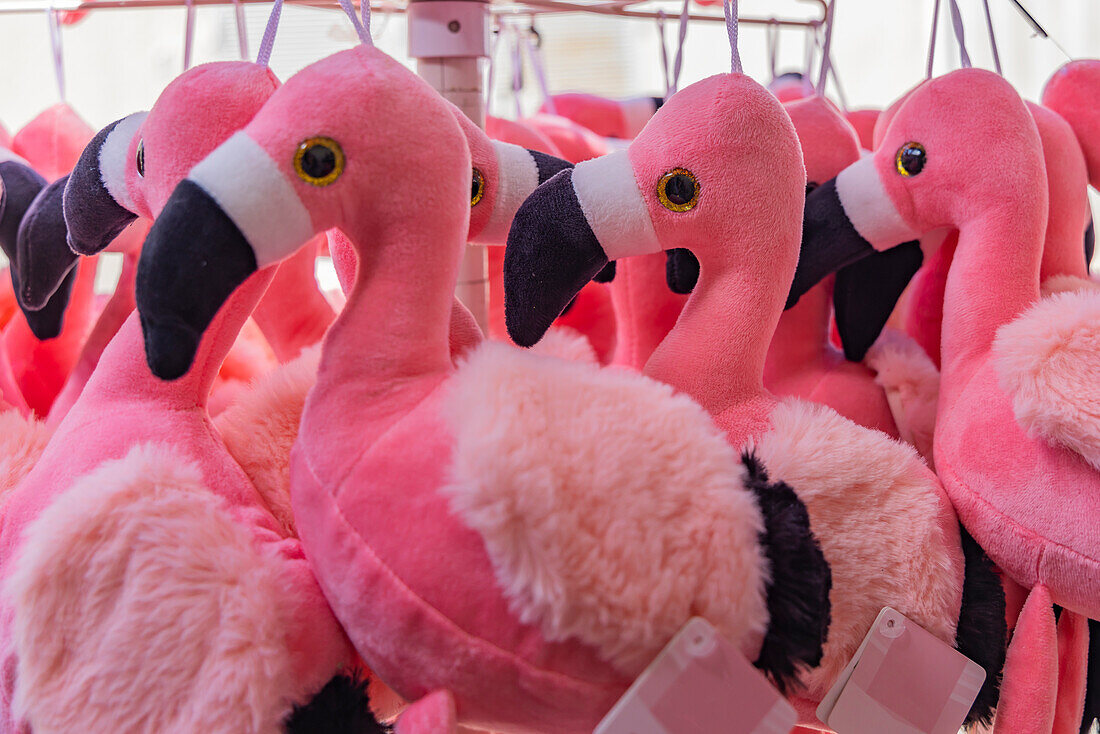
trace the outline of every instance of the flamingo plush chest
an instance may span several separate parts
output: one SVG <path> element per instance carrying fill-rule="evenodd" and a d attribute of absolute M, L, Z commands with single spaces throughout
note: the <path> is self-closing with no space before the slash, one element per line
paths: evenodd
<path fill-rule="evenodd" d="M 358 267 L 346 307 L 325 338 L 316 386 L 308 398 L 292 460 L 292 497 L 299 528 L 329 599 L 360 653 L 380 677 L 409 699 L 443 688 L 454 694 L 461 721 L 499 731 L 581 732 L 592 729 L 629 682 L 693 612 L 711 618 L 753 658 L 766 649 L 788 666 L 815 657 L 821 638 L 791 650 L 771 638 L 770 628 L 782 628 L 783 608 L 768 606 L 770 590 L 790 581 L 779 566 L 764 585 L 759 531 L 768 514 L 741 482 L 735 454 L 695 404 L 638 375 L 610 375 L 594 367 L 524 354 L 502 344 L 485 343 L 457 370 L 450 356 L 448 330 L 458 265 L 469 229 L 471 158 L 451 108 L 405 68 L 372 48 L 360 47 L 320 61 L 289 80 L 248 127 L 200 163 L 174 193 L 146 243 L 137 293 L 150 363 L 157 374 L 176 378 L 185 368 L 217 304 L 256 267 L 289 255 L 318 230 L 339 226 L 358 250 Z M 196 259 L 178 247 L 178 227 L 195 220 L 211 222 L 213 250 Z M 804 525 L 794 516 L 787 547 L 805 549 L 799 567 L 814 570 L 820 585 L 823 566 Z M 234 186 L 233 172 L 244 170 L 265 193 L 264 207 Z M 795 627 L 820 629 L 823 600 L 818 594 Z M 189 286 L 197 271 L 216 275 L 218 294 L 197 294 Z M 662 568 L 652 565 L 643 528 L 665 548 Z M 305 140 L 307 153 L 324 165 L 305 167 L 295 153 Z M 416 263 L 417 289 L 410 290 L 403 264 Z M 661 423 L 635 420 L 645 409 L 655 411 Z M 277 227 L 264 224 L 277 211 Z"/>

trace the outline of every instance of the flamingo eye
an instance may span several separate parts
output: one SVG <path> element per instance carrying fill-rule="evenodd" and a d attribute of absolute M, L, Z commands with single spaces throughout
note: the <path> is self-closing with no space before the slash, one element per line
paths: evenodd
<path fill-rule="evenodd" d="M 471 207 L 476 206 L 483 198 L 485 191 L 485 180 L 481 171 L 477 168 L 473 168 L 472 173 L 471 198 Z"/>
<path fill-rule="evenodd" d="M 326 137 L 313 137 L 305 140 L 299 144 L 294 157 L 294 167 L 297 174 L 303 181 L 318 187 L 328 186 L 337 180 L 343 172 L 346 162 L 345 156 L 340 145 L 333 139 Z"/>
<path fill-rule="evenodd" d="M 144 153 L 144 142 L 142 138 L 138 144 L 136 152 L 136 169 L 139 176 L 143 178 L 145 170 Z"/>
<path fill-rule="evenodd" d="M 665 208 L 675 212 L 685 212 L 695 207 L 698 201 L 700 186 L 698 181 L 694 174 L 684 168 L 674 168 L 663 175 L 657 184 L 657 193 L 659 201 Z"/>
<path fill-rule="evenodd" d="M 899 150 L 896 156 L 896 167 L 899 174 L 906 177 L 910 177 L 918 175 L 923 169 L 927 162 L 927 154 L 924 146 L 916 142 L 909 142 L 902 146 Z"/>

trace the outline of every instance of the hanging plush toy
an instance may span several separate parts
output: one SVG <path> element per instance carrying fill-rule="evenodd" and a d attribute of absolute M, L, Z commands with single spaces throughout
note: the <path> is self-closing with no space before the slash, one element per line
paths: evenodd
<path fill-rule="evenodd" d="M 1042 96 L 1043 104 L 1063 117 L 1073 128 L 1085 154 L 1091 183 L 1095 187 L 1100 188 L 1100 115 L 1097 111 L 1095 101 L 1100 93 L 1100 60 L 1078 60 L 1065 65 L 1048 81 Z"/>
<path fill-rule="evenodd" d="M 860 109 L 858 110 L 850 110 L 845 113 L 845 117 L 857 133 L 861 149 L 869 151 L 873 150 L 874 130 L 881 111 L 877 109 Z"/>
<path fill-rule="evenodd" d="M 486 341 L 456 370 L 449 354 L 448 326 L 460 259 L 469 231 L 471 158 L 450 107 L 406 68 L 372 48 L 363 46 L 321 60 L 290 79 L 243 132 L 212 153 L 176 190 L 145 244 L 138 293 L 150 363 L 157 375 L 175 377 L 191 363 L 196 335 L 249 272 L 291 254 L 317 231 L 336 226 L 348 235 L 360 256 L 355 287 L 324 343 L 317 382 L 304 413 L 292 461 L 292 497 L 299 530 L 328 597 L 359 652 L 379 676 L 411 701 L 441 689 L 453 694 L 459 722 L 497 731 L 589 732 L 636 675 L 692 614 L 701 614 L 780 679 L 819 654 L 826 572 L 791 496 L 782 521 L 744 486 L 733 451 L 695 404 L 644 378 L 523 353 L 506 345 Z M 797 622 L 778 601 L 794 567 L 802 584 Z M 198 223 L 210 233 L 201 252 L 180 246 L 184 222 Z M 266 198 L 245 197 L 230 172 L 244 172 Z M 392 275 L 417 262 L 417 289 Z M 302 140 L 313 167 L 294 162 Z M 196 277 L 212 283 L 206 292 L 192 289 Z M 637 421 L 640 409 L 663 420 Z"/>
<path fill-rule="evenodd" d="M 779 401 L 762 387 L 765 359 L 798 260 L 805 175 L 799 144 L 788 116 L 773 95 L 741 73 L 703 79 L 671 97 L 627 150 L 583 163 L 542 185 L 520 210 L 510 234 L 505 266 L 506 306 L 510 333 L 519 345 L 533 345 L 580 286 L 610 260 L 680 248 L 692 251 L 699 263 L 698 282 L 676 324 L 649 360 L 644 372 L 699 402 L 714 418 L 732 446 L 754 445 L 769 475 L 790 485 L 806 504 L 812 526 L 832 571 L 832 619 L 822 661 L 799 678 L 805 687 L 793 695 L 804 725 L 820 728 L 813 710 L 856 650 L 882 606 L 893 606 L 985 667 L 988 679 L 969 716 L 971 721 L 988 719 L 997 698 L 997 675 L 1004 661 L 1004 595 L 980 549 L 961 534 L 955 515 L 938 481 L 910 448 L 845 420 L 828 408 L 795 401 Z"/>
<path fill-rule="evenodd" d="M 1003 731 L 1048 731 L 1054 724 L 1077 727 L 1056 709 L 1043 675 L 1057 659 L 1051 601 L 1090 618 L 1100 613 L 1100 549 L 1090 528 L 1093 504 L 1087 495 L 1097 482 L 1095 357 L 1096 292 L 1088 289 L 1040 299 L 1040 276 L 1048 222 L 1049 194 L 1044 150 L 1034 119 L 1015 91 L 1000 76 L 966 68 L 922 84 L 896 113 L 875 156 L 848 168 L 808 201 L 804 259 L 820 272 L 944 228 L 958 229 L 957 243 L 948 267 L 943 301 L 942 376 L 935 442 L 936 467 L 966 526 L 1004 572 L 1032 592 L 1016 629 L 1006 675 L 1005 703 L 997 715 Z M 1014 161 L 1011 178 L 998 175 L 1007 154 Z M 982 141 L 1000 140 L 995 152 Z"/>
<path fill-rule="evenodd" d="M 639 97 L 617 100 L 584 93 L 565 93 L 551 95 L 550 100 L 542 105 L 540 112 L 567 118 L 604 138 L 633 139 L 665 101 L 662 97 Z"/>

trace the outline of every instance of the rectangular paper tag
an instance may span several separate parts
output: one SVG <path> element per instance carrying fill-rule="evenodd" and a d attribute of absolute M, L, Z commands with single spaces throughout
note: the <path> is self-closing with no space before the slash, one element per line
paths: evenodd
<path fill-rule="evenodd" d="M 838 734 L 957 734 L 985 679 L 984 669 L 892 608 L 886 607 L 881 612 L 857 653 L 818 708 L 817 716 Z"/>
<path fill-rule="evenodd" d="M 685 625 L 638 678 L 597 727 L 594 734 L 788 734 L 798 720 L 795 711 L 759 671 L 755 669 L 738 649 L 719 635 L 712 625 L 697 616 Z"/>

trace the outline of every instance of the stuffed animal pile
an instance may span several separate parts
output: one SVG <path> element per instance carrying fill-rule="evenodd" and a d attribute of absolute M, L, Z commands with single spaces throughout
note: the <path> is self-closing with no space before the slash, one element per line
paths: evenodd
<path fill-rule="evenodd" d="M 66 105 L 50 109 L 0 147 L 0 243 L 10 263 L 0 306 L 0 733 L 425 734 L 584 734 L 598 729 L 693 618 L 702 618 L 797 712 L 796 732 L 832 731 L 819 715 L 886 607 L 981 667 L 963 726 L 997 734 L 1086 732 L 1100 712 L 1100 466 L 1100 289 L 1088 274 L 1094 239 L 1086 188 L 1100 184 L 1100 61 L 1074 61 L 1053 75 L 1039 103 L 1025 102 L 1001 75 L 968 67 L 923 81 L 886 110 L 846 113 L 795 74 L 765 87 L 734 67 L 662 97 L 615 101 L 584 94 L 556 95 L 540 113 L 518 121 L 490 118 L 487 133 L 361 33 L 364 43 L 320 60 L 281 83 L 264 63 L 216 62 L 188 69 L 151 106 L 93 133 Z M 453 293 L 468 242 L 490 246 L 490 323 L 485 334 Z M 104 304 L 93 290 L 98 255 L 122 253 L 122 276 Z M 331 256 L 342 292 L 324 293 L 314 274 L 318 256 Z"/>

